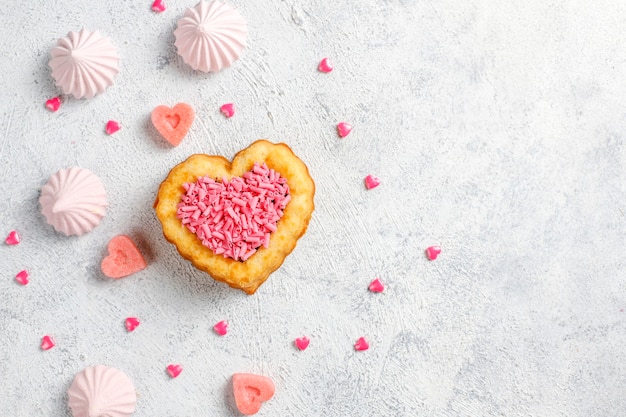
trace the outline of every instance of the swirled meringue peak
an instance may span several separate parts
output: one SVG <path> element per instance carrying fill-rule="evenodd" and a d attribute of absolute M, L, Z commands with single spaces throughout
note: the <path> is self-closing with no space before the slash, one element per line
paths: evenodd
<path fill-rule="evenodd" d="M 118 65 L 120 59 L 116 47 L 111 43 L 110 39 L 103 36 L 97 31 L 91 32 L 83 28 L 80 32 L 69 32 L 67 36 L 58 40 L 57 46 L 53 47 L 51 51 L 52 58 L 49 62 L 56 85 L 61 88 L 64 94 L 71 94 L 77 98 L 89 98 L 104 92 L 106 88 L 112 85 L 114 76 L 119 72 Z"/>
<path fill-rule="evenodd" d="M 68 235 L 82 235 L 90 231 L 98 225 L 106 213 L 107 202 L 105 189 L 99 178 L 89 170 L 76 167 L 62 169 L 52 175 L 48 181 L 43 187 L 39 201 L 42 212 L 48 222 L 58 231 Z"/>
<path fill-rule="evenodd" d="M 190 65 L 193 69 L 205 72 L 218 72 L 222 69 L 229 66 L 238 59 L 246 43 L 247 35 L 247 23 L 237 10 L 230 6 L 217 0 L 210 2 L 202 0 L 194 7 L 186 10 L 183 17 L 178 21 L 178 26 L 174 33 L 176 39 L 175 44 L 179 54 L 186 64 Z"/>
<path fill-rule="evenodd" d="M 136 399 L 136 390 L 130 378 L 123 372 L 115 368 L 102 365 L 86 368 L 76 375 L 68 391 L 68 404 L 74 417 L 128 417 L 135 411 Z"/>

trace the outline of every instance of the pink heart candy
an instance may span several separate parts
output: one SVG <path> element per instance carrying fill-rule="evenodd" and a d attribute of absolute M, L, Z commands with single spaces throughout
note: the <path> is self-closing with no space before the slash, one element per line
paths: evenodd
<path fill-rule="evenodd" d="M 328 73 L 332 72 L 334 68 L 333 67 L 328 58 L 323 58 L 320 63 L 319 62 L 318 69 L 319 71 L 324 73 Z"/>
<path fill-rule="evenodd" d="M 303 351 L 309 346 L 310 340 L 308 337 L 304 336 L 303 337 L 297 338 L 296 338 L 294 342 L 297 348 Z"/>
<path fill-rule="evenodd" d="M 22 285 L 26 286 L 29 282 L 29 273 L 26 271 L 28 270 L 22 270 L 15 276 L 15 280 Z"/>
<path fill-rule="evenodd" d="M 166 9 L 165 5 L 164 5 L 162 0 L 155 0 L 152 5 L 152 10 L 159 13 L 165 11 Z"/>
<path fill-rule="evenodd" d="M 55 344 L 50 336 L 47 335 L 43 337 L 41 343 L 41 349 L 45 351 L 46 351 L 54 347 L 56 345 Z"/>
<path fill-rule="evenodd" d="M 367 189 L 371 189 L 375 188 L 380 185 L 380 179 L 371 175 L 369 175 L 365 177 L 365 185 Z"/>
<path fill-rule="evenodd" d="M 221 336 L 223 336 L 227 334 L 228 330 L 228 322 L 225 320 L 216 323 L 213 328 L 215 332 Z"/>
<path fill-rule="evenodd" d="M 45 102 L 45 104 L 46 108 L 52 112 L 56 112 L 60 108 L 61 102 L 60 97 L 53 97 Z"/>
<path fill-rule="evenodd" d="M 233 375 L 232 379 L 233 385 L 233 392 L 235 399 L 235 403 L 238 409 L 242 414 L 247 415 L 255 414 L 260 410 L 262 403 L 272 398 L 275 392 L 275 386 L 272 380 L 264 376 L 251 374 L 238 373 Z"/>
<path fill-rule="evenodd" d="M 235 107 L 233 103 L 227 103 L 223 105 L 220 108 L 221 113 L 227 118 L 231 118 L 235 113 Z"/>
<path fill-rule="evenodd" d="M 369 288 L 369 291 L 377 293 L 383 292 L 384 290 L 384 286 L 382 282 L 381 282 L 379 278 L 375 278 L 370 284 L 368 288 Z"/>
<path fill-rule="evenodd" d="M 352 129 L 353 128 L 351 124 L 345 122 L 341 122 L 337 125 L 337 129 L 338 135 L 342 138 L 343 138 L 350 134 L 350 133 Z"/>
<path fill-rule="evenodd" d="M 19 234 L 14 230 L 15 231 L 11 231 L 5 240 L 5 243 L 9 245 L 15 245 L 19 244 L 21 240 Z"/>
<path fill-rule="evenodd" d="M 128 332 L 133 332 L 140 324 L 140 322 L 138 318 L 134 317 L 127 317 L 125 321 L 125 326 Z"/>
<path fill-rule="evenodd" d="M 368 343 L 364 337 L 360 337 L 356 342 L 354 345 L 354 349 L 358 351 L 363 351 L 368 349 L 369 348 L 369 344 Z"/>
<path fill-rule="evenodd" d="M 109 120 L 106 125 L 106 127 L 105 129 L 107 134 L 110 135 L 114 134 L 115 133 L 120 130 L 121 127 L 120 126 L 116 121 L 110 120 Z"/>
<path fill-rule="evenodd" d="M 183 369 L 181 365 L 177 364 L 169 364 L 166 369 L 169 375 L 173 378 L 175 378 L 179 376 Z"/>
<path fill-rule="evenodd" d="M 426 254 L 429 260 L 436 260 L 438 256 L 441 252 L 441 248 L 438 246 L 431 246 L 426 249 Z"/>

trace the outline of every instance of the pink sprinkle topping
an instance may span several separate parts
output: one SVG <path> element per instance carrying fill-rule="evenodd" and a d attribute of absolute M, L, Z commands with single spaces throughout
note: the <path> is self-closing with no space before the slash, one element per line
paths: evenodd
<path fill-rule="evenodd" d="M 233 103 L 226 103 L 220 107 L 220 110 L 225 117 L 227 118 L 231 118 L 235 113 L 235 107 Z"/>
<path fill-rule="evenodd" d="M 127 317 L 125 321 L 125 326 L 128 332 L 132 332 L 140 325 L 140 321 L 138 318 L 134 317 Z"/>
<path fill-rule="evenodd" d="M 328 73 L 332 72 L 334 68 L 333 67 L 328 58 L 323 58 L 320 63 L 319 62 L 318 69 L 319 71 L 324 73 Z"/>
<path fill-rule="evenodd" d="M 179 376 L 183 369 L 181 365 L 177 364 L 169 364 L 166 369 L 169 375 L 173 378 L 175 378 Z"/>
<path fill-rule="evenodd" d="M 384 291 L 384 286 L 382 282 L 381 282 L 379 278 L 375 278 L 370 284 L 369 287 L 369 291 L 376 293 L 379 293 Z"/>
<path fill-rule="evenodd" d="M 15 276 L 15 280 L 20 284 L 24 286 L 28 284 L 29 282 L 29 274 L 27 270 L 22 270 Z"/>
<path fill-rule="evenodd" d="M 310 340 L 308 337 L 304 336 L 303 337 L 297 338 L 296 338 L 294 342 L 297 348 L 303 351 L 309 346 Z"/>
<path fill-rule="evenodd" d="M 367 189 L 371 189 L 375 188 L 380 185 L 380 179 L 371 175 L 369 175 L 365 177 L 365 185 Z"/>
<path fill-rule="evenodd" d="M 223 336 L 227 334 L 228 330 L 228 322 L 225 320 L 216 323 L 213 328 L 215 332 L 221 336 Z"/>
<path fill-rule="evenodd" d="M 53 97 L 45 102 L 45 104 L 46 108 L 52 112 L 55 112 L 59 110 L 61 103 L 60 97 Z"/>
<path fill-rule="evenodd" d="M 351 124 L 344 122 L 342 122 L 337 125 L 337 129 L 338 135 L 342 138 L 343 138 L 350 134 L 350 133 L 352 129 L 353 128 Z"/>
<path fill-rule="evenodd" d="M 429 260 L 436 260 L 438 256 L 441 252 L 441 248 L 438 246 L 431 246 L 426 249 L 426 254 Z"/>
<path fill-rule="evenodd" d="M 50 336 L 47 335 L 43 337 L 41 341 L 41 345 L 40 345 L 42 350 L 46 351 L 54 347 L 56 345 L 55 344 Z"/>
<path fill-rule="evenodd" d="M 220 183 L 208 177 L 199 177 L 195 183 L 186 183 L 182 185 L 186 191 L 181 197 L 177 212 L 177 216 L 186 227 L 200 239 L 203 245 L 211 249 L 215 254 L 238 261 L 246 261 L 262 246 L 267 248 L 269 244 L 270 234 L 277 229 L 277 222 L 283 216 L 285 208 L 291 199 L 286 179 L 265 164 L 255 163 L 253 168 L 241 177 L 234 177 L 229 180 L 224 177 Z"/>
<path fill-rule="evenodd" d="M 10 232 L 8 236 L 6 237 L 5 242 L 8 245 L 16 245 L 20 243 L 21 239 L 18 233 L 15 230 Z"/>
<path fill-rule="evenodd" d="M 369 345 L 365 338 L 364 337 L 360 337 L 355 343 L 354 345 L 354 349 L 358 351 L 363 351 L 369 349 Z"/>
<path fill-rule="evenodd" d="M 115 133 L 120 130 L 121 127 L 120 126 L 116 121 L 110 120 L 109 120 L 106 125 L 106 127 L 105 129 L 107 134 L 110 135 L 114 134 Z"/>
<path fill-rule="evenodd" d="M 163 0 L 155 0 L 152 5 L 152 10 L 159 13 L 164 12 L 166 9 L 165 5 L 163 4 Z"/>

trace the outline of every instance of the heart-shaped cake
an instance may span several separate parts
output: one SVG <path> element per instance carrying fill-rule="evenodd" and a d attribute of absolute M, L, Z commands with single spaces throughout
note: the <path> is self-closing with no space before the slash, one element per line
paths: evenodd
<path fill-rule="evenodd" d="M 279 267 L 295 247 L 298 239 L 305 233 L 314 208 L 315 186 L 306 166 L 285 143 L 275 144 L 260 139 L 237 154 L 231 163 L 223 157 L 197 154 L 173 168 L 160 186 L 154 206 L 166 239 L 175 245 L 181 255 L 217 280 L 251 294 Z"/>

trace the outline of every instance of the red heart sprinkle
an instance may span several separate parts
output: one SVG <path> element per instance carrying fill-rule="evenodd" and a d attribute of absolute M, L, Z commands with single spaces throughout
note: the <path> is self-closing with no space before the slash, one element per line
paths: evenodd
<path fill-rule="evenodd" d="M 338 135 L 342 138 L 343 138 L 350 134 L 350 133 L 352 129 L 353 128 L 351 124 L 344 122 L 342 122 L 337 125 L 337 129 Z"/>
<path fill-rule="evenodd" d="M 106 125 L 106 127 L 105 129 L 107 134 L 110 135 L 111 135 L 120 130 L 121 127 L 120 126 L 116 121 L 110 120 L 109 120 Z"/>
<path fill-rule="evenodd" d="M 53 97 L 45 102 L 45 104 L 46 108 L 52 112 L 56 112 L 60 107 L 61 103 L 60 97 Z"/>
<path fill-rule="evenodd" d="M 220 110 L 225 117 L 230 118 L 235 114 L 235 108 L 233 103 L 229 103 L 222 105 L 220 108 Z"/>
<path fill-rule="evenodd" d="M 441 248 L 438 246 L 431 246 L 426 249 L 426 254 L 429 260 L 436 260 L 441 251 Z"/>
<path fill-rule="evenodd" d="M 117 235 L 108 243 L 108 249 L 109 255 L 102 260 L 101 267 L 102 272 L 108 277 L 116 279 L 125 277 L 145 269 L 147 265 L 143 257 L 131 239 L 125 235 Z"/>
<path fill-rule="evenodd" d="M 179 376 L 183 369 L 181 365 L 177 364 L 171 364 L 167 366 L 167 371 L 169 375 L 173 378 L 175 378 Z"/>
<path fill-rule="evenodd" d="M 369 287 L 369 291 L 377 293 L 383 292 L 384 290 L 384 286 L 382 282 L 381 282 L 379 278 L 375 278 L 370 284 Z"/>
<path fill-rule="evenodd" d="M 294 342 L 297 348 L 303 351 L 304 350 L 309 346 L 310 340 L 308 337 L 304 336 L 303 337 L 297 338 L 295 340 L 295 342 Z"/>
<path fill-rule="evenodd" d="M 41 343 L 41 349 L 45 351 L 46 351 L 54 347 L 56 345 L 55 344 L 50 336 L 47 335 L 43 337 Z"/>
<path fill-rule="evenodd" d="M 371 175 L 369 175 L 365 177 L 365 185 L 367 189 L 371 189 L 375 188 L 380 185 L 380 179 Z"/>
<path fill-rule="evenodd" d="M 221 336 L 223 336 L 227 334 L 228 330 L 228 322 L 225 320 L 216 323 L 213 328 L 215 332 Z"/>
<path fill-rule="evenodd" d="M 240 412 L 245 415 L 251 415 L 257 413 L 261 407 L 261 403 L 266 401 L 272 398 L 275 391 L 275 387 L 272 380 L 264 376 L 249 374 L 238 373 L 233 375 L 233 389 L 236 405 Z"/>
<path fill-rule="evenodd" d="M 360 337 L 356 342 L 354 345 L 354 349 L 358 351 L 363 351 L 368 349 L 369 348 L 369 344 L 368 343 L 364 337 Z"/>
<path fill-rule="evenodd" d="M 328 58 L 323 58 L 319 64 L 317 69 L 321 72 L 328 73 L 332 72 L 334 68 L 333 67 Z"/>
<path fill-rule="evenodd" d="M 127 317 L 125 321 L 125 326 L 128 332 L 131 332 L 135 330 L 140 324 L 140 322 L 138 318 L 134 317 Z"/>
<path fill-rule="evenodd" d="M 15 280 L 22 285 L 26 286 L 29 282 L 29 273 L 26 271 L 28 270 L 22 270 L 15 276 Z"/>
<path fill-rule="evenodd" d="M 162 12 L 166 10 L 166 8 L 162 1 L 163 0 L 155 0 L 152 5 L 152 10 L 156 12 Z"/>
<path fill-rule="evenodd" d="M 19 244 L 21 240 L 19 234 L 14 230 L 15 231 L 11 231 L 5 240 L 5 243 L 9 245 L 15 245 Z"/>

